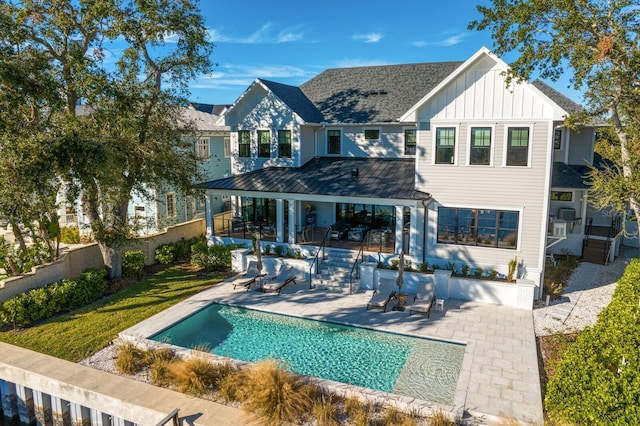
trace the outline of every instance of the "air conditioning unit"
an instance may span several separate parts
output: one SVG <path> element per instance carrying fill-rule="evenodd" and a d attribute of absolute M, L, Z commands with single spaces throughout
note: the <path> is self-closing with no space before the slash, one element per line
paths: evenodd
<path fill-rule="evenodd" d="M 575 209 L 571 208 L 566 208 L 562 207 L 558 209 L 558 219 L 561 219 L 567 221 L 574 221 L 576 217 L 576 213 Z"/>

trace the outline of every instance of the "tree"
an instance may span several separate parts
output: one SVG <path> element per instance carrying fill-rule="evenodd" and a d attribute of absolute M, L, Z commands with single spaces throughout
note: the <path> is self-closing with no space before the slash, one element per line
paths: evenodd
<path fill-rule="evenodd" d="M 591 116 L 607 118 L 611 124 L 619 150 L 618 164 L 600 171 L 593 167 L 590 176 L 593 182 L 592 192 L 595 207 L 612 207 L 623 214 L 628 204 L 636 217 L 640 218 L 640 177 L 638 145 L 640 138 L 640 9 L 637 0 L 492 0 L 491 6 L 477 6 L 481 19 L 471 22 L 468 28 L 479 30 L 490 29 L 495 46 L 495 53 L 501 56 L 516 50 L 520 55 L 511 64 L 509 79 L 529 79 L 537 71 L 541 77 L 556 80 L 567 69 L 573 70 L 572 85 L 583 92 Z M 586 116 L 577 115 L 566 121 L 571 125 L 587 120 Z"/>
<path fill-rule="evenodd" d="M 207 32 L 196 4 L 189 0 L 148 2 L 140 0 L 55 0 L 47 2 L 29 0 L 14 4 L 3 3 L 0 7 L 0 36 L 16 55 L 46 57 L 44 68 L 50 71 L 63 102 L 61 107 L 50 105 L 51 121 L 45 132 L 55 159 L 55 171 L 63 178 L 70 197 L 79 196 L 112 278 L 121 275 L 121 258 L 116 248 L 131 235 L 126 209 L 133 193 L 151 197 L 149 189 L 169 184 L 189 193 L 198 174 L 193 146 L 182 136 L 193 129 L 180 118 L 180 111 L 186 104 L 188 82 L 196 76 L 210 71 L 212 46 L 206 39 Z M 113 49 L 123 52 L 116 56 Z M 81 100 L 83 109 L 77 109 Z"/>

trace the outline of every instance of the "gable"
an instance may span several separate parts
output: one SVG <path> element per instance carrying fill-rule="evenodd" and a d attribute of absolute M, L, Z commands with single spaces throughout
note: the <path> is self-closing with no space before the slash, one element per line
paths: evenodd
<path fill-rule="evenodd" d="M 555 108 L 553 103 L 527 82 L 519 83 L 512 81 L 507 88 L 505 72 L 507 66 L 501 61 L 491 56 L 484 54 L 478 57 L 471 63 L 432 94 L 417 109 L 417 121 L 444 120 L 486 120 L 533 119 L 553 119 L 564 112 L 559 108 Z"/>
<path fill-rule="evenodd" d="M 302 118 L 297 114 L 287 105 L 264 86 L 256 81 L 234 104 L 225 116 L 225 120 L 228 125 L 238 125 L 245 128 L 271 128 L 275 126 L 281 128 L 294 124 L 303 124 Z"/>

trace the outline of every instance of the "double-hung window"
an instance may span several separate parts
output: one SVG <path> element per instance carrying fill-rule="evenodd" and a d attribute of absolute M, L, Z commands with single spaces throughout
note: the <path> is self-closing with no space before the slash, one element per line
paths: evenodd
<path fill-rule="evenodd" d="M 554 134 L 554 149 L 558 150 L 561 149 L 562 145 L 562 130 L 560 129 L 555 129 Z"/>
<path fill-rule="evenodd" d="M 239 157 L 250 157 L 250 131 L 246 130 L 239 130 L 238 133 L 238 149 L 239 149 L 238 153 Z"/>
<path fill-rule="evenodd" d="M 327 154 L 341 154 L 341 130 L 327 130 Z"/>
<path fill-rule="evenodd" d="M 506 166 L 529 166 L 529 127 L 509 127 L 508 130 Z"/>
<path fill-rule="evenodd" d="M 266 158 L 270 158 L 271 154 L 270 131 L 266 130 L 257 130 L 258 144 L 258 157 Z"/>
<path fill-rule="evenodd" d="M 175 193 L 171 192 L 166 194 L 166 211 L 167 217 L 175 217 L 177 213 L 176 204 L 176 198 Z"/>
<path fill-rule="evenodd" d="M 472 165 L 490 165 L 491 161 L 491 128 L 487 127 L 475 127 L 471 129 L 471 139 L 470 158 L 469 163 Z"/>
<path fill-rule="evenodd" d="M 455 128 L 451 127 L 441 127 L 436 129 L 436 141 L 435 164 L 454 164 L 455 156 Z"/>
<path fill-rule="evenodd" d="M 291 158 L 291 130 L 278 130 L 278 156 L 281 158 Z"/>
<path fill-rule="evenodd" d="M 417 133 L 416 129 L 406 129 L 404 132 L 404 155 L 416 155 L 417 137 Z"/>
<path fill-rule="evenodd" d="M 198 159 L 206 159 L 210 158 L 210 141 L 208 137 L 202 137 L 204 138 L 199 138 L 196 142 L 196 154 Z"/>

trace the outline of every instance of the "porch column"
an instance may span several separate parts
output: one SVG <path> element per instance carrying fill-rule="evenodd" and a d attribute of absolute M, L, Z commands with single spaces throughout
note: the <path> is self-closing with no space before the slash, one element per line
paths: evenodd
<path fill-rule="evenodd" d="M 395 254 L 399 254 L 402 249 L 403 251 L 403 224 L 404 206 L 395 206 L 395 216 L 396 220 L 395 237 Z"/>
<path fill-rule="evenodd" d="M 212 194 L 210 193 L 206 193 L 205 198 L 205 209 L 206 231 L 206 238 L 209 239 L 214 235 L 213 228 L 212 205 L 212 198 L 211 200 Z"/>
<path fill-rule="evenodd" d="M 424 214 L 423 216 L 424 209 L 412 206 L 410 209 L 410 217 L 409 240 L 409 254 L 419 259 L 422 258 L 422 252 L 424 248 L 422 243 L 423 239 L 421 238 L 424 226 Z"/>
<path fill-rule="evenodd" d="M 241 197 L 237 196 L 232 196 L 230 197 L 231 203 L 231 208 L 234 219 L 236 217 L 241 217 L 242 215 L 241 201 Z"/>
<path fill-rule="evenodd" d="M 277 198 L 276 201 L 276 242 L 280 243 L 284 241 L 284 200 Z"/>
<path fill-rule="evenodd" d="M 288 243 L 293 245 L 296 241 L 296 206 L 297 202 L 294 200 L 288 200 L 288 221 L 289 225 L 288 234 Z"/>

